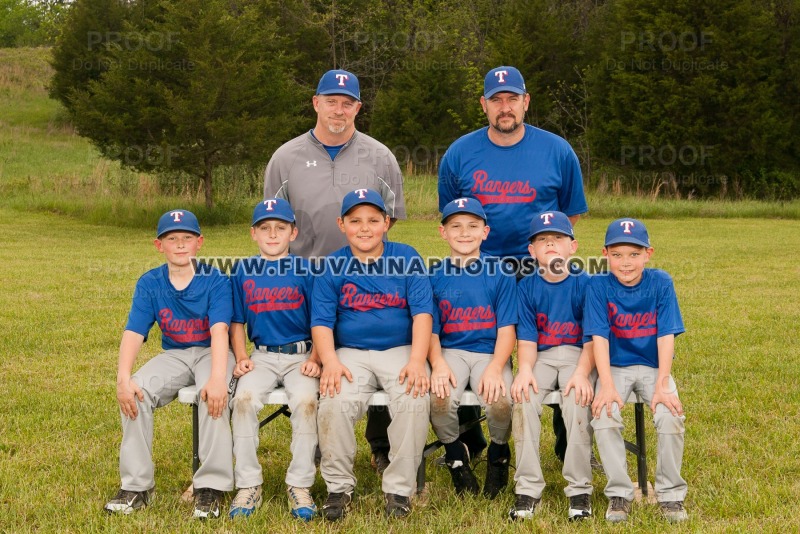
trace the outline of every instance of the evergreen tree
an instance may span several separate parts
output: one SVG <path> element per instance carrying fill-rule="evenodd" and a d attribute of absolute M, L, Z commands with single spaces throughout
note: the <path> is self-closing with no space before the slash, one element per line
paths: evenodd
<path fill-rule="evenodd" d="M 295 89 L 285 57 L 277 46 L 275 22 L 263 18 L 263 3 L 255 0 L 235 4 L 222 0 L 183 0 L 179 2 L 161 1 L 153 15 L 135 23 L 123 23 L 123 39 L 107 47 L 108 64 L 97 78 L 71 92 L 69 100 L 74 122 L 80 134 L 90 138 L 104 156 L 120 161 L 123 165 L 142 171 L 182 171 L 203 181 L 207 206 L 213 203 L 212 178 L 216 167 L 266 161 L 270 152 L 289 137 L 295 129 L 294 115 L 303 94 Z"/>

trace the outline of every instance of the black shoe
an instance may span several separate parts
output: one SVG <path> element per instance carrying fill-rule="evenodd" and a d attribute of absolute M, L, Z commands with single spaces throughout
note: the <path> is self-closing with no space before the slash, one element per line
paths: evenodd
<path fill-rule="evenodd" d="M 478 495 L 480 488 L 477 480 L 468 461 L 466 462 L 457 461 L 447 465 L 449 471 L 457 494 L 462 494 L 466 491 L 474 495 Z"/>
<path fill-rule="evenodd" d="M 220 514 L 220 505 L 224 495 L 221 491 L 210 488 L 198 488 L 194 493 L 195 506 L 193 516 L 198 519 L 217 518 Z"/>
<path fill-rule="evenodd" d="M 391 464 L 388 455 L 388 451 L 384 449 L 377 449 L 372 453 L 371 460 L 371 465 L 378 475 L 382 476 L 387 467 Z"/>
<path fill-rule="evenodd" d="M 139 492 L 120 489 L 116 495 L 104 506 L 104 510 L 110 513 L 119 513 L 127 515 L 150 504 L 155 494 L 154 487 L 149 490 Z"/>
<path fill-rule="evenodd" d="M 335 521 L 343 518 L 350 509 L 353 497 L 353 491 L 348 492 L 338 493 L 331 493 L 329 494 L 325 503 L 322 508 L 322 515 L 326 520 Z"/>
<path fill-rule="evenodd" d="M 501 491 L 505 489 L 508 484 L 509 472 L 509 458 L 505 458 L 490 462 L 487 461 L 487 466 L 485 482 L 483 490 L 483 495 L 489 499 L 493 499 L 497 497 Z"/>
<path fill-rule="evenodd" d="M 410 499 L 411 498 L 395 494 L 387 493 L 385 494 L 386 506 L 385 510 L 387 518 L 401 518 L 407 516 L 411 511 Z"/>
<path fill-rule="evenodd" d="M 517 494 L 516 495 L 514 507 L 509 512 L 509 518 L 513 521 L 532 518 L 535 513 L 537 505 L 541 500 L 527 495 Z"/>
<path fill-rule="evenodd" d="M 592 513 L 591 502 L 591 494 L 578 494 L 580 495 L 575 495 L 569 498 L 570 504 L 568 514 L 569 520 L 578 520 L 591 517 Z"/>

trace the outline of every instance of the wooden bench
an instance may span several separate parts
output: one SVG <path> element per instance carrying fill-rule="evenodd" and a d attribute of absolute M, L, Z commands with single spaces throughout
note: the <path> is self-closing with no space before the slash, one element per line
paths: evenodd
<path fill-rule="evenodd" d="M 638 484 L 643 496 L 648 496 L 645 432 L 644 421 L 644 405 L 635 392 L 631 394 L 626 402 L 635 404 L 635 443 L 625 440 L 625 446 L 627 450 L 636 456 L 637 464 Z M 196 385 L 182 388 L 177 396 L 180 403 L 192 405 L 192 464 L 193 474 L 199 468 L 198 447 L 199 449 L 197 393 Z M 279 388 L 270 393 L 267 404 L 281 407 L 260 421 L 260 428 L 282 415 L 288 416 L 290 412 L 287 404 L 288 398 L 283 388 Z M 426 459 L 443 445 L 438 440 L 426 445 L 423 452 L 423 457 L 417 473 L 417 491 L 424 489 L 426 474 Z M 377 391 L 372 396 L 369 402 L 369 406 L 389 406 L 389 395 L 382 391 Z M 465 390 L 460 403 L 463 406 L 480 406 L 477 395 L 469 390 Z M 559 391 L 554 391 L 544 398 L 544 404 L 561 404 L 562 397 Z M 484 414 L 478 419 L 461 425 L 461 433 L 486 419 Z"/>

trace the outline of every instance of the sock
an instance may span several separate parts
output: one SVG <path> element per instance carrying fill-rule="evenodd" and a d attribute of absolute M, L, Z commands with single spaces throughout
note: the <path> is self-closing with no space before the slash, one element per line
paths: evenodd
<path fill-rule="evenodd" d="M 492 463 L 502 461 L 507 463 L 510 458 L 510 448 L 508 444 L 499 444 L 492 441 L 488 447 L 487 460 Z"/>
<path fill-rule="evenodd" d="M 444 444 L 445 452 L 445 463 L 452 466 L 456 462 L 460 462 L 459 466 L 467 462 L 466 453 L 466 448 L 463 443 L 458 439 L 451 443 Z"/>

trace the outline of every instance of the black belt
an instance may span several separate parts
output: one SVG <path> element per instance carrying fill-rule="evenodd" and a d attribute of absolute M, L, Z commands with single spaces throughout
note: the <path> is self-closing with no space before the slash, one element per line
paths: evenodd
<path fill-rule="evenodd" d="M 306 353 L 310 351 L 312 347 L 312 340 L 307 340 L 276 346 L 257 346 L 258 350 L 283 354 L 293 354 Z"/>

